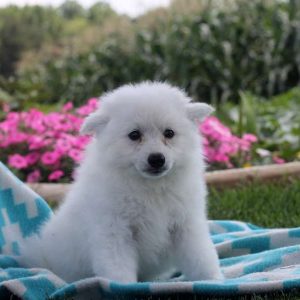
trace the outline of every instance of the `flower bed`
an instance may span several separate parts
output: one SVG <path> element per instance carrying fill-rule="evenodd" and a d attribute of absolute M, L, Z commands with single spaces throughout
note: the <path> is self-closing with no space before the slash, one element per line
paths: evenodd
<path fill-rule="evenodd" d="M 90 137 L 77 135 L 84 118 L 96 109 L 99 103 L 96 97 L 88 100 L 86 104 L 76 109 L 71 102 L 67 103 L 58 112 L 44 113 L 34 108 L 24 112 L 17 112 L 9 111 L 6 106 L 7 113 L 5 118 L 0 124 L 0 147 L 1 149 L 0 160 L 5 163 L 23 180 L 29 182 L 70 182 L 72 179 L 74 166 L 79 163 L 82 158 L 82 154 L 85 147 L 89 141 Z M 241 138 L 233 134 L 230 129 L 222 124 L 215 116 L 210 116 L 201 124 L 199 124 L 199 130 L 203 135 L 203 140 L 205 155 L 209 164 L 211 169 L 220 169 L 237 167 L 249 164 L 251 161 L 252 145 L 258 140 L 253 134 L 244 134 Z"/>

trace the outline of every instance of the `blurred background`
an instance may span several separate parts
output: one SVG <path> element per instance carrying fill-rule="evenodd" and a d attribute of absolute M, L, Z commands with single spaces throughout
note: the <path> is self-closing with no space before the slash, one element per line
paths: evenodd
<path fill-rule="evenodd" d="M 156 80 L 167 81 L 186 90 L 195 101 L 209 102 L 216 107 L 216 115 L 198 127 L 203 132 L 206 154 L 212 170 L 275 163 L 279 164 L 300 159 L 300 1 L 294 0 L 144 0 L 68 1 L 52 0 L 1 0 L 0 9 L 0 106 L 0 160 L 9 165 L 24 181 L 70 181 L 72 167 L 80 161 L 82 150 L 88 141 L 88 137 L 78 137 L 77 133 L 83 118 L 97 107 L 95 98 L 107 91 L 123 84 L 145 80 Z"/>

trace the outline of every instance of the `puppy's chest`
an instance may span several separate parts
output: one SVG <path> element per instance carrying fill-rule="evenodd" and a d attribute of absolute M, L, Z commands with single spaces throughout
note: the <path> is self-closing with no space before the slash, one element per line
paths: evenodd
<path fill-rule="evenodd" d="M 155 199 L 155 198 L 148 201 L 138 202 L 133 201 L 132 206 L 133 204 L 132 210 L 133 214 L 129 222 L 133 240 L 140 246 L 151 248 L 157 248 L 165 247 L 172 242 L 176 229 L 181 226 L 186 215 L 184 207 L 180 205 L 173 199 Z"/>

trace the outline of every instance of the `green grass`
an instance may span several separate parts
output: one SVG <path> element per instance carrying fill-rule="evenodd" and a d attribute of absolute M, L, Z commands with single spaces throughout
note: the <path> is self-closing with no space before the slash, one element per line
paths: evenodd
<path fill-rule="evenodd" d="M 267 183 L 257 182 L 239 186 L 235 188 L 214 189 L 210 189 L 208 204 L 208 213 L 210 219 L 219 220 L 239 220 L 252 223 L 259 226 L 268 227 L 300 227 L 300 179 L 291 181 Z"/>

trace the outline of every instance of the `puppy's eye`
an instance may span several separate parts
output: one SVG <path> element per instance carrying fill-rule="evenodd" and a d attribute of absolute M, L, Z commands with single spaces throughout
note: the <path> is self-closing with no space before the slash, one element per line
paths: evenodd
<path fill-rule="evenodd" d="M 171 129 L 166 129 L 163 134 L 164 134 L 164 137 L 169 139 L 173 138 L 175 134 L 173 130 Z"/>
<path fill-rule="evenodd" d="M 141 139 L 141 132 L 139 130 L 135 130 L 131 132 L 128 134 L 128 136 L 129 138 L 134 141 Z"/>

